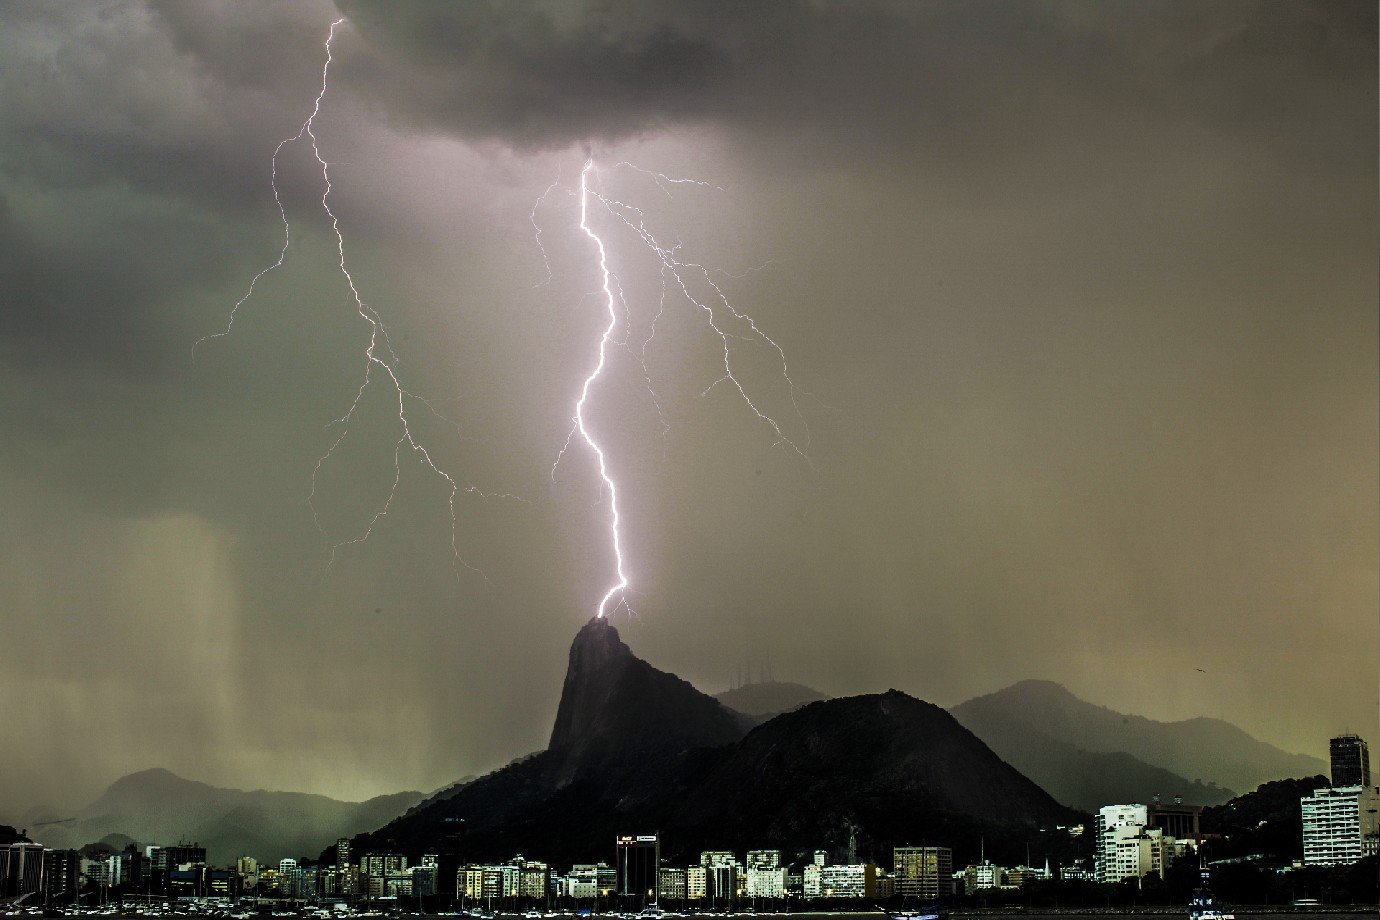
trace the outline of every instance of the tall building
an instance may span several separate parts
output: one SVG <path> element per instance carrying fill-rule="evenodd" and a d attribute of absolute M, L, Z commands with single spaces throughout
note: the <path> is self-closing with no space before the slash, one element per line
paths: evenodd
<path fill-rule="evenodd" d="M 119 883 L 119 870 L 118 861 L 110 854 L 104 853 L 93 857 L 83 857 L 80 862 L 80 874 L 85 883 L 105 887 L 110 887 Z"/>
<path fill-rule="evenodd" d="M 1163 878 L 1178 849 L 1178 841 L 1161 827 L 1150 826 L 1149 809 L 1142 804 L 1104 806 L 1097 814 L 1097 832 L 1094 842 L 1094 871 L 1096 882 L 1115 883 L 1128 878 L 1142 878 L 1153 871 Z M 1178 815 L 1179 819 L 1187 821 L 1189 817 Z"/>
<path fill-rule="evenodd" d="M 704 867 L 706 874 L 707 896 L 713 904 L 728 904 L 734 901 L 739 894 L 739 877 L 736 862 L 710 864 Z"/>
<path fill-rule="evenodd" d="M 915 897 L 925 900 L 935 900 L 952 892 L 952 850 L 946 847 L 920 846 L 903 846 L 893 848 L 893 872 L 896 893 L 905 897 Z"/>
<path fill-rule="evenodd" d="M 617 870 L 602 862 L 597 864 L 575 864 L 566 877 L 565 894 L 573 898 L 580 899 L 612 896 L 617 886 Z"/>
<path fill-rule="evenodd" d="M 39 893 L 43 884 L 45 850 L 41 845 L 21 840 L 7 846 L 0 846 L 0 898 L 32 901 Z"/>
<path fill-rule="evenodd" d="M 216 898 L 230 899 L 238 896 L 241 891 L 239 874 L 228 869 L 207 869 L 204 874 L 204 891 L 209 897 Z"/>
<path fill-rule="evenodd" d="M 713 903 L 730 903 L 739 895 L 739 877 L 736 856 L 732 851 L 702 851 L 700 855 L 700 866 L 705 872 L 705 896 Z"/>
<path fill-rule="evenodd" d="M 850 864 L 846 865 L 832 865 L 820 867 L 821 898 L 859 898 L 876 896 L 876 866 L 869 864 Z"/>
<path fill-rule="evenodd" d="M 1357 735 L 1347 734 L 1330 739 L 1329 745 L 1332 785 L 1336 787 L 1367 786 L 1371 785 L 1368 749 L 1367 743 Z"/>
<path fill-rule="evenodd" d="M 360 860 L 361 873 L 372 879 L 383 878 L 392 875 L 398 875 L 405 872 L 408 866 L 406 857 L 400 854 L 392 853 L 372 853 L 366 855 Z"/>
<path fill-rule="evenodd" d="M 691 866 L 686 869 L 686 899 L 691 900 L 702 900 L 708 897 L 708 874 L 705 866 Z"/>
<path fill-rule="evenodd" d="M 1173 803 L 1154 802 L 1147 806 L 1147 826 L 1160 828 L 1165 836 L 1184 841 L 1193 841 L 1196 847 L 1201 844 L 1200 817 L 1204 806 L 1183 804 L 1181 797 L 1176 796 Z"/>
<path fill-rule="evenodd" d="M 522 860 L 520 866 L 519 889 L 519 895 L 533 900 L 545 898 L 548 894 L 550 882 L 550 873 L 548 865 L 544 862 L 529 860 Z"/>
<path fill-rule="evenodd" d="M 483 891 L 484 871 L 482 866 L 470 866 L 462 866 L 457 870 L 456 887 L 456 897 L 462 900 L 483 898 Z"/>
<path fill-rule="evenodd" d="M 782 863 L 780 850 L 771 849 L 769 850 L 749 850 L 746 855 L 745 862 L 745 867 L 749 869 L 755 868 L 772 869 L 780 867 Z"/>
<path fill-rule="evenodd" d="M 1372 786 L 1352 786 L 1348 787 L 1318 789 L 1310 796 L 1301 798 L 1304 860 L 1306 865 L 1323 866 L 1348 865 L 1380 850 L 1380 790 Z"/>
<path fill-rule="evenodd" d="M 963 870 L 962 875 L 965 893 L 971 895 L 980 890 L 1001 888 L 1004 880 L 1004 871 L 1002 867 L 995 865 L 984 859 L 981 863 L 969 866 Z"/>
<path fill-rule="evenodd" d="M 299 898 L 301 871 L 296 859 L 290 858 L 284 858 L 279 861 L 277 876 L 278 890 L 281 896 L 288 898 Z"/>
<path fill-rule="evenodd" d="M 771 867 L 749 864 L 746 870 L 746 878 L 745 895 L 750 898 L 783 899 L 786 895 L 787 869 L 780 866 Z"/>
<path fill-rule="evenodd" d="M 685 901 L 688 895 L 687 888 L 687 868 L 667 868 L 659 869 L 658 880 L 658 899 L 676 902 Z"/>
<path fill-rule="evenodd" d="M 178 899 L 200 897 L 203 893 L 203 866 L 187 863 L 184 868 L 171 868 L 167 870 L 167 893 L 170 897 Z"/>
<path fill-rule="evenodd" d="M 258 860 L 253 857 L 240 857 L 235 863 L 235 869 L 240 877 L 240 886 L 247 889 L 258 885 Z"/>
<path fill-rule="evenodd" d="M 342 869 L 350 864 L 351 844 L 349 838 L 337 838 L 336 845 L 336 855 L 335 864 L 338 869 Z"/>
<path fill-rule="evenodd" d="M 45 899 L 49 905 L 59 906 L 75 902 L 78 894 L 81 856 L 76 850 L 50 850 L 45 854 L 44 870 Z"/>
<path fill-rule="evenodd" d="M 427 897 L 436 894 L 439 875 L 439 857 L 435 854 L 423 854 L 419 864 L 407 870 L 410 880 L 411 894 L 418 897 Z"/>
<path fill-rule="evenodd" d="M 1130 876 L 1138 877 L 1139 855 L 1129 853 L 1125 844 L 1139 835 L 1148 824 L 1148 810 L 1144 804 L 1104 806 L 1100 809 L 1096 818 L 1096 835 L 1094 841 L 1094 872 L 1097 881 L 1104 883 L 1115 882 Z"/>
<path fill-rule="evenodd" d="M 659 857 L 659 836 L 652 835 L 618 836 L 615 841 L 616 892 L 620 898 L 633 899 L 643 902 L 654 901 L 657 897 Z"/>
<path fill-rule="evenodd" d="M 774 849 L 748 850 L 744 863 L 745 874 L 743 891 L 746 897 L 754 898 L 780 899 L 786 897 L 786 869 L 782 864 L 781 851 Z"/>
<path fill-rule="evenodd" d="M 180 842 L 175 846 L 161 848 L 165 867 L 171 869 L 189 865 L 205 865 L 207 861 L 206 849 L 197 843 Z"/>

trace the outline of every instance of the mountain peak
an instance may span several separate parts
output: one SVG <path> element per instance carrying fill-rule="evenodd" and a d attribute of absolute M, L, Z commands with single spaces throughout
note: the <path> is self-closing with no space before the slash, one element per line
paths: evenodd
<path fill-rule="evenodd" d="M 1026 680 L 955 706 L 951 712 L 1010 762 L 1053 790 L 1058 788 L 1069 803 L 1087 806 L 1091 798 L 1068 799 L 1072 777 L 1115 777 L 1124 784 L 1136 772 L 1135 788 L 1119 794 L 1147 797 L 1155 792 L 1183 792 L 1204 805 L 1226 800 L 1232 789 L 1251 789 L 1270 779 L 1318 773 L 1325 765 L 1316 758 L 1285 752 L 1224 721 L 1204 718 L 1165 722 L 1087 702 L 1060 684 L 1046 680 Z M 1084 764 L 1078 768 L 1068 762 L 1057 765 L 1056 750 Z M 1107 760 L 1108 756 L 1124 760 L 1120 769 Z M 1098 785 L 1104 800 L 1115 791 Z M 1089 795 L 1096 784 L 1078 782 Z M 1094 767 L 1091 760 L 1103 760 L 1103 766 Z"/>
<path fill-rule="evenodd" d="M 673 674 L 661 671 L 634 655 L 607 619 L 595 617 L 579 630 L 570 649 L 568 668 L 549 747 L 580 759 L 592 753 L 610 754 L 652 748 L 670 751 L 721 745 L 738 739 L 744 731 L 743 721 L 737 714 Z"/>
<path fill-rule="evenodd" d="M 1065 686 L 1055 681 L 1031 678 L 1019 681 L 1003 689 L 994 692 L 988 696 L 1022 697 L 1045 702 L 1058 701 L 1083 701 Z"/>
<path fill-rule="evenodd" d="M 765 718 L 796 709 L 806 704 L 826 699 L 825 695 L 812 688 L 793 682 L 763 681 L 745 684 L 715 695 L 722 704 L 736 711 L 747 715 Z"/>
<path fill-rule="evenodd" d="M 634 657 L 630 649 L 621 640 L 615 627 L 604 618 L 596 616 L 578 631 L 571 645 L 567 671 L 549 748 L 559 750 L 594 732 L 600 714 L 607 706 L 609 696 Z"/>
<path fill-rule="evenodd" d="M 105 796 L 117 798 L 149 796 L 165 796 L 171 794 L 182 794 L 211 788 L 202 783 L 182 777 L 164 768 L 154 767 L 130 773 L 112 782 L 105 792 Z"/>

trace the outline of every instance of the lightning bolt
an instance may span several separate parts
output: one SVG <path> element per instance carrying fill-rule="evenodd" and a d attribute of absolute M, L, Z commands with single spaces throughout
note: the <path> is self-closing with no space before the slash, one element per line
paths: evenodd
<path fill-rule="evenodd" d="M 578 435 L 596 461 L 602 490 L 608 497 L 608 523 L 615 577 L 599 599 L 596 616 L 603 619 L 621 608 L 631 613 L 618 490 L 606 451 L 587 421 L 587 409 L 610 362 L 610 346 L 624 350 L 641 367 L 643 382 L 660 419 L 664 449 L 670 428 L 648 366 L 648 353 L 672 293 L 682 296 L 701 312 L 722 346 L 722 373 L 701 392 L 703 398 L 721 384 L 730 385 L 747 408 L 775 434 L 775 446 L 786 446 L 808 464 L 809 430 L 800 409 L 797 390 L 783 348 L 760 328 L 752 316 L 736 308 L 712 276 L 719 271 L 682 258 L 679 240 L 670 245 L 654 235 L 641 208 L 602 193 L 592 181 L 599 173 L 591 156 L 581 169 L 578 195 L 580 232 L 595 245 L 601 296 L 607 318 L 597 343 L 595 365 L 584 378 L 574 408 L 571 427 L 551 469 L 551 478 Z M 332 566 L 342 548 L 366 542 L 392 508 L 402 481 L 403 455 L 409 454 L 447 486 L 451 550 L 458 564 L 484 575 L 462 557 L 459 547 L 457 502 L 462 495 L 522 499 L 513 495 L 486 492 L 451 475 L 436 462 L 429 448 L 417 438 L 407 408 L 418 401 L 433 415 L 450 423 L 430 402 L 405 388 L 396 370 L 398 360 L 382 317 L 366 303 L 347 261 L 345 237 L 330 198 L 334 190 L 328 162 L 321 152 L 315 124 L 328 90 L 333 41 L 343 18 L 332 21 L 325 43 L 321 82 L 310 111 L 296 134 L 277 142 L 270 163 L 270 183 L 284 232 L 276 260 L 258 271 L 230 310 L 223 330 L 203 336 L 192 345 L 193 358 L 201 344 L 231 335 L 240 308 L 251 299 L 263 278 L 284 265 L 292 242 L 291 227 L 278 184 L 278 160 L 285 147 L 306 139 L 321 176 L 321 208 L 329 221 L 336 245 L 336 266 L 349 289 L 355 314 L 370 327 L 358 386 L 345 412 L 326 426 L 339 431 L 312 469 L 307 501 L 318 530 L 330 540 L 316 510 L 317 480 L 351 432 L 371 385 L 384 386 L 395 409 L 399 435 L 392 445 L 394 475 L 385 495 L 357 534 L 330 543 Z M 639 348 L 632 343 L 633 314 L 619 278 L 611 266 L 610 248 L 590 217 L 596 208 L 623 224 L 655 259 L 662 282 L 658 309 Z M 796 415 L 805 431 L 803 444 L 789 435 L 775 416 L 768 414 L 738 378 L 734 368 L 734 341 L 763 343 L 775 351 Z M 722 188 L 698 179 L 675 178 L 622 161 L 612 168 L 631 170 L 647 178 L 670 199 L 678 189 L 724 192 Z M 552 268 L 536 215 L 559 185 L 554 182 L 538 199 L 529 215 L 546 274 L 539 288 L 552 282 Z M 621 338 L 615 338 L 621 312 L 625 329 Z"/>
<path fill-rule="evenodd" d="M 581 170 L 579 187 L 580 229 L 595 245 L 603 302 L 608 318 L 597 344 L 597 361 L 581 386 L 569 432 L 551 468 L 551 480 L 577 434 L 596 459 L 603 493 L 608 495 L 609 532 L 616 578 L 597 603 L 597 617 L 602 618 L 621 608 L 631 612 L 627 596 L 631 583 L 625 567 L 617 486 L 611 474 L 607 454 L 587 425 L 585 411 L 591 392 L 608 365 L 610 345 L 621 345 L 641 367 L 644 383 L 661 422 L 664 446 L 670 429 L 648 368 L 646 352 L 667 309 L 667 293 L 672 287 L 703 314 L 722 345 L 723 373 L 702 391 L 702 398 L 720 384 L 729 383 L 749 410 L 774 433 L 776 446 L 785 445 L 814 469 L 807 454 L 810 431 L 800 410 L 797 387 L 791 376 L 784 349 L 758 326 L 752 316 L 736 308 L 705 265 L 680 259 L 681 243 L 666 245 L 649 230 L 643 210 L 603 194 L 590 181 L 598 173 L 591 157 Z M 632 324 L 631 312 L 617 276 L 610 266 L 609 247 L 590 221 L 591 207 L 599 207 L 627 227 L 658 262 L 661 280 L 661 292 L 657 310 L 639 350 L 634 351 L 628 339 Z M 760 341 L 774 350 L 780 362 L 780 372 L 789 389 L 792 406 L 806 433 L 803 445 L 789 436 L 776 418 L 762 410 L 735 373 L 732 344 L 733 339 Z M 621 161 L 614 167 L 630 169 L 648 177 L 670 198 L 673 185 L 688 185 L 719 192 L 724 190 L 702 180 L 674 178 Z M 550 265 L 540 238 L 536 212 L 552 191 L 553 185 L 538 199 L 531 216 L 549 282 Z M 615 339 L 621 305 L 628 330 L 621 341 Z M 725 329 L 724 315 L 746 328 L 746 334 Z M 692 282 L 705 284 L 710 296 L 697 296 L 692 289 Z"/>
<path fill-rule="evenodd" d="M 330 567 L 344 547 L 365 543 L 393 506 L 402 478 L 404 448 L 445 485 L 450 516 L 450 548 L 457 563 L 488 579 L 464 558 L 459 549 L 457 501 L 462 494 L 522 500 L 514 495 L 486 492 L 471 484 L 461 482 L 438 465 L 429 449 L 416 436 L 406 407 L 409 401 L 421 402 L 434 414 L 439 415 L 427 400 L 405 389 L 396 371 L 397 358 L 380 315 L 366 303 L 347 264 L 345 241 L 340 221 L 330 202 L 333 190 L 328 161 L 322 156 L 315 125 L 328 89 L 333 42 L 338 28 L 346 19 L 332 21 L 324 46 L 325 53 L 320 86 L 310 112 L 296 134 L 278 142 L 271 160 L 271 187 L 283 227 L 283 242 L 276 260 L 255 274 L 243 296 L 232 307 L 224 330 L 199 338 L 192 350 L 210 340 L 230 336 L 238 309 L 252 297 L 259 280 L 285 263 L 291 241 L 291 228 L 277 182 L 279 156 L 285 147 L 305 139 L 320 170 L 322 184 L 321 207 L 329 221 L 336 242 L 337 266 L 349 289 L 356 314 L 369 326 L 369 337 L 363 352 L 363 369 L 358 388 L 346 411 L 327 426 L 341 431 L 319 458 L 311 471 L 307 503 L 318 530 L 330 540 L 316 509 L 317 478 L 351 432 L 351 424 L 358 418 L 363 400 L 372 383 L 380 379 L 389 388 L 390 402 L 395 403 L 400 434 L 393 445 L 394 476 L 383 500 L 374 509 L 364 527 L 353 536 L 330 543 Z"/>
<path fill-rule="evenodd" d="M 620 605 L 626 606 L 626 591 L 630 583 L 624 568 L 616 485 L 608 471 L 606 455 L 586 426 L 584 411 L 591 387 L 605 368 L 610 338 L 618 323 L 613 285 L 617 283 L 609 267 L 607 250 L 602 239 L 590 226 L 588 218 L 590 195 L 589 176 L 595 163 L 590 157 L 581 172 L 580 195 L 580 229 L 596 244 L 605 304 L 610 319 L 599 340 L 597 365 L 585 379 L 575 407 L 574 426 L 596 457 L 600 476 L 609 496 L 611 542 L 614 555 L 617 580 L 605 593 L 598 604 L 597 617 L 604 618 L 608 613 L 608 603 L 618 595 Z"/>

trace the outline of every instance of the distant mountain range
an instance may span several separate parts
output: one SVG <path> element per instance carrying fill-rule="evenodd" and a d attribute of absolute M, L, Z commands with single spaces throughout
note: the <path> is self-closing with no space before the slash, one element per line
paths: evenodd
<path fill-rule="evenodd" d="M 1107 803 L 1145 801 L 1157 794 L 1167 798 L 1177 795 L 1194 804 L 1217 805 L 1230 799 L 1235 791 L 1250 791 L 1265 782 L 1326 772 L 1326 764 L 1318 758 L 1285 752 L 1220 719 L 1200 718 L 1175 722 L 1160 722 L 1111 710 L 1082 700 L 1056 682 L 1028 680 L 957 705 L 950 710 L 958 720 L 998 754 L 1065 805 L 1089 812 Z M 775 714 L 824 698 L 819 692 L 797 683 L 749 684 L 716 696 L 722 702 L 751 714 Z"/>
<path fill-rule="evenodd" d="M 614 835 L 661 830 L 667 858 L 688 858 L 703 848 L 775 845 L 793 857 L 818 847 L 842 847 L 855 826 L 861 850 L 882 853 L 895 844 L 942 841 L 976 857 L 980 840 L 1029 840 L 1041 828 L 1079 818 L 1006 763 L 941 708 L 898 692 L 815 702 L 751 728 L 755 721 L 635 656 L 608 622 L 595 618 L 575 636 L 549 748 L 475 781 L 353 841 L 357 852 L 386 848 L 416 853 L 432 849 L 473 860 L 506 858 L 521 851 L 557 862 L 608 857 Z"/>
<path fill-rule="evenodd" d="M 247 853 L 265 862 L 317 853 L 324 842 L 379 827 L 424 798 L 421 792 L 403 792 L 377 797 L 361 803 L 345 802 L 310 793 L 230 790 L 182 778 L 164 769 L 151 769 L 129 775 L 113 783 L 101 797 L 66 820 L 31 824 L 30 837 L 51 848 L 76 849 L 100 840 L 113 849 L 111 841 L 168 844 L 192 840 L 207 848 L 209 861 L 224 865 Z"/>
<path fill-rule="evenodd" d="M 1210 805 L 1224 803 L 1237 791 L 1247 792 L 1268 781 L 1325 772 L 1326 764 L 1318 758 L 1286 752 L 1255 738 L 1228 722 L 1205 717 L 1167 723 L 1122 713 L 1081 700 L 1057 683 L 1028 679 L 989 695 L 972 699 L 952 708 L 953 715 L 1007 760 L 1066 803 L 1089 811 L 1099 803 L 1148 800 L 1154 793 L 1167 797 L 1181 793 L 1188 802 Z"/>
<path fill-rule="evenodd" d="M 825 695 L 811 688 L 797 683 L 768 681 L 748 684 L 715 695 L 715 699 L 727 707 L 749 716 L 768 717 L 793 710 L 810 703 L 827 699 Z"/>
<path fill-rule="evenodd" d="M 352 804 L 313 794 L 224 789 L 155 769 L 126 776 L 69 819 L 51 822 L 29 815 L 29 837 L 54 848 L 117 848 L 130 841 L 165 844 L 192 839 L 207 847 L 209 860 L 222 865 L 245 853 L 266 861 L 315 853 L 338 837 L 356 837 L 356 847 L 441 848 L 473 858 L 505 858 L 526 849 L 560 861 L 603 855 L 612 835 L 661 829 L 671 857 L 701 847 L 758 847 L 765 839 L 786 850 L 841 846 L 854 825 L 864 847 L 944 839 L 962 853 L 982 839 L 1031 840 L 1035 827 L 1072 821 L 1104 804 L 1180 795 L 1193 804 L 1216 805 L 1272 780 L 1325 773 L 1323 760 L 1282 751 L 1219 719 L 1160 722 L 1087 703 L 1054 682 L 1030 680 L 960 704 L 948 712 L 898 691 L 832 700 L 801 683 L 754 683 L 712 697 L 636 657 L 607 622 L 595 619 L 574 640 L 550 745 L 484 777 L 466 777 L 434 793 L 402 792 Z M 1245 797 L 1211 819 L 1229 824 L 1241 807 L 1252 814 L 1268 796 Z M 1268 787 L 1292 801 L 1313 779 Z"/>

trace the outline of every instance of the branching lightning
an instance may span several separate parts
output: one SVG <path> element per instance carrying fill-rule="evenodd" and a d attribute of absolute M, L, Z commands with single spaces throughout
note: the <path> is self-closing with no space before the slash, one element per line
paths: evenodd
<path fill-rule="evenodd" d="M 571 427 L 551 469 L 552 480 L 577 433 L 596 459 L 602 490 L 608 493 L 609 528 L 616 580 L 603 594 L 596 609 L 601 619 L 620 608 L 631 610 L 627 595 L 631 583 L 626 570 L 617 490 L 605 451 L 586 423 L 585 411 L 593 388 L 609 363 L 609 345 L 621 345 L 641 367 L 643 380 L 661 423 L 664 446 L 670 429 L 647 364 L 647 350 L 666 311 L 668 291 L 673 288 L 704 315 L 711 330 L 717 335 L 722 347 L 722 374 L 703 389 L 702 397 L 721 384 L 730 384 L 748 409 L 774 433 L 776 445 L 785 445 L 808 464 L 809 430 L 800 411 L 795 381 L 791 378 L 785 350 L 759 327 L 750 315 L 736 308 L 712 276 L 714 271 L 699 263 L 680 259 L 681 243 L 667 245 L 652 234 L 642 209 L 601 193 L 591 182 L 598 172 L 591 157 L 581 170 L 579 191 L 580 229 L 595 245 L 603 303 L 609 318 L 598 341 L 597 362 L 581 386 Z M 629 339 L 632 324 L 631 313 L 616 273 L 610 267 L 609 247 L 591 223 L 590 210 L 596 206 L 622 223 L 655 258 L 659 268 L 662 292 L 646 338 L 635 351 Z M 774 350 L 780 363 L 780 373 L 789 388 L 791 403 L 806 433 L 803 444 L 790 437 L 777 419 L 763 410 L 735 373 L 732 350 L 733 339 L 762 342 Z M 724 190 L 702 180 L 674 178 L 621 161 L 614 167 L 631 169 L 649 178 L 670 198 L 673 186 L 688 185 L 715 191 Z M 531 217 L 549 280 L 551 268 L 536 219 L 537 210 L 552 191 L 549 187 L 534 207 Z M 614 339 L 621 304 L 628 328 L 621 341 Z M 723 324 L 723 314 L 746 327 L 747 334 L 728 331 Z M 711 296 L 696 296 L 690 283 L 702 281 Z"/>
<path fill-rule="evenodd" d="M 550 285 L 554 274 L 537 215 L 557 190 L 578 198 L 580 232 L 593 244 L 600 282 L 598 296 L 606 313 L 591 369 L 584 378 L 574 405 L 571 427 L 551 469 L 551 479 L 578 436 L 597 464 L 601 498 L 607 494 L 608 524 L 615 576 L 598 601 L 597 616 L 603 618 L 620 609 L 631 611 L 619 495 L 607 450 L 586 414 L 617 349 L 639 365 L 642 381 L 660 420 L 663 449 L 668 449 L 671 428 L 648 365 L 648 351 L 671 301 L 682 297 L 701 314 L 721 345 L 722 369 L 700 394 L 704 397 L 721 385 L 730 386 L 745 406 L 773 433 L 776 446 L 786 446 L 808 464 L 809 437 L 784 349 L 758 326 L 753 317 L 735 307 L 713 275 L 736 277 L 682 257 L 682 242 L 667 243 L 652 232 L 642 208 L 610 196 L 598 187 L 599 172 L 591 156 L 581 169 L 578 193 L 553 182 L 535 202 L 529 216 L 546 275 L 537 287 Z M 450 423 L 430 402 L 405 388 L 396 370 L 398 360 L 381 316 L 365 300 L 347 261 L 344 232 L 331 200 L 333 189 L 329 163 L 321 153 L 316 123 L 328 90 L 333 41 L 344 18 L 333 21 L 325 41 L 320 87 L 298 133 L 277 143 L 270 162 L 270 184 L 283 228 L 283 240 L 275 261 L 256 272 L 244 293 L 229 311 L 224 328 L 193 343 L 193 357 L 202 344 L 231 335 L 240 308 L 253 297 L 261 280 L 285 264 L 292 240 L 291 227 L 278 183 L 280 154 L 289 146 L 305 139 L 320 170 L 320 205 L 334 236 L 337 268 L 350 293 L 355 315 L 370 327 L 359 382 L 346 411 L 327 426 L 338 431 L 311 471 L 307 502 L 317 527 L 330 543 L 332 565 L 342 548 L 367 541 L 392 508 L 401 484 L 404 450 L 446 485 L 451 527 L 450 546 L 456 562 L 477 572 L 459 552 L 457 501 L 462 494 L 509 498 L 517 496 L 488 494 L 446 472 L 416 435 L 407 409 L 420 402 L 431 414 Z M 398 435 L 392 446 L 394 475 L 383 498 L 358 532 L 344 539 L 332 539 L 318 516 L 316 504 L 318 479 L 358 422 L 368 389 L 375 384 L 386 387 L 390 404 L 395 405 Z M 661 280 L 658 307 L 640 344 L 633 341 L 633 312 L 612 261 L 609 242 L 596 226 L 595 210 L 622 225 L 653 259 Z M 793 438 L 741 381 L 734 367 L 734 341 L 762 343 L 774 351 L 796 415 L 804 431 L 803 442 Z M 679 191 L 724 192 L 722 188 L 701 180 L 672 177 L 623 161 L 611 168 L 636 171 L 670 199 Z"/>
<path fill-rule="evenodd" d="M 358 388 L 346 411 L 327 426 L 338 428 L 340 432 L 316 462 L 311 473 L 307 502 L 318 530 L 330 540 L 315 507 L 318 476 L 350 433 L 369 387 L 380 374 L 390 387 L 391 401 L 395 403 L 400 433 L 393 445 L 394 476 L 382 502 L 376 506 L 363 529 L 351 537 L 330 542 L 330 565 L 334 563 L 341 548 L 366 542 L 391 509 L 401 483 L 404 446 L 428 470 L 446 484 L 451 527 L 450 542 L 453 557 L 460 564 L 483 576 L 459 551 L 457 500 L 462 493 L 485 497 L 517 498 L 511 495 L 487 493 L 470 484 L 460 482 L 437 463 L 428 448 L 416 437 L 407 409 L 408 401 L 422 402 L 430 412 L 442 418 L 428 401 L 404 388 L 395 369 L 397 359 L 380 315 L 366 303 L 347 264 L 344 237 L 339 218 L 329 202 L 333 189 L 328 161 L 322 156 L 315 125 L 327 92 L 333 44 L 337 28 L 346 20 L 342 18 L 332 22 L 324 46 L 325 54 L 320 87 L 308 116 L 296 134 L 277 143 L 271 162 L 271 187 L 283 226 L 283 243 L 276 261 L 259 271 L 251 281 L 247 291 L 231 309 L 224 330 L 199 339 L 192 349 L 210 340 L 230 335 L 239 308 L 252 297 L 259 280 L 285 263 L 291 240 L 291 229 L 278 185 L 278 156 L 286 146 L 307 138 L 313 156 L 320 169 L 322 186 L 321 207 L 329 221 L 335 239 L 338 269 L 349 289 L 356 314 L 369 326 L 369 339 L 363 352 L 364 366 Z"/>

